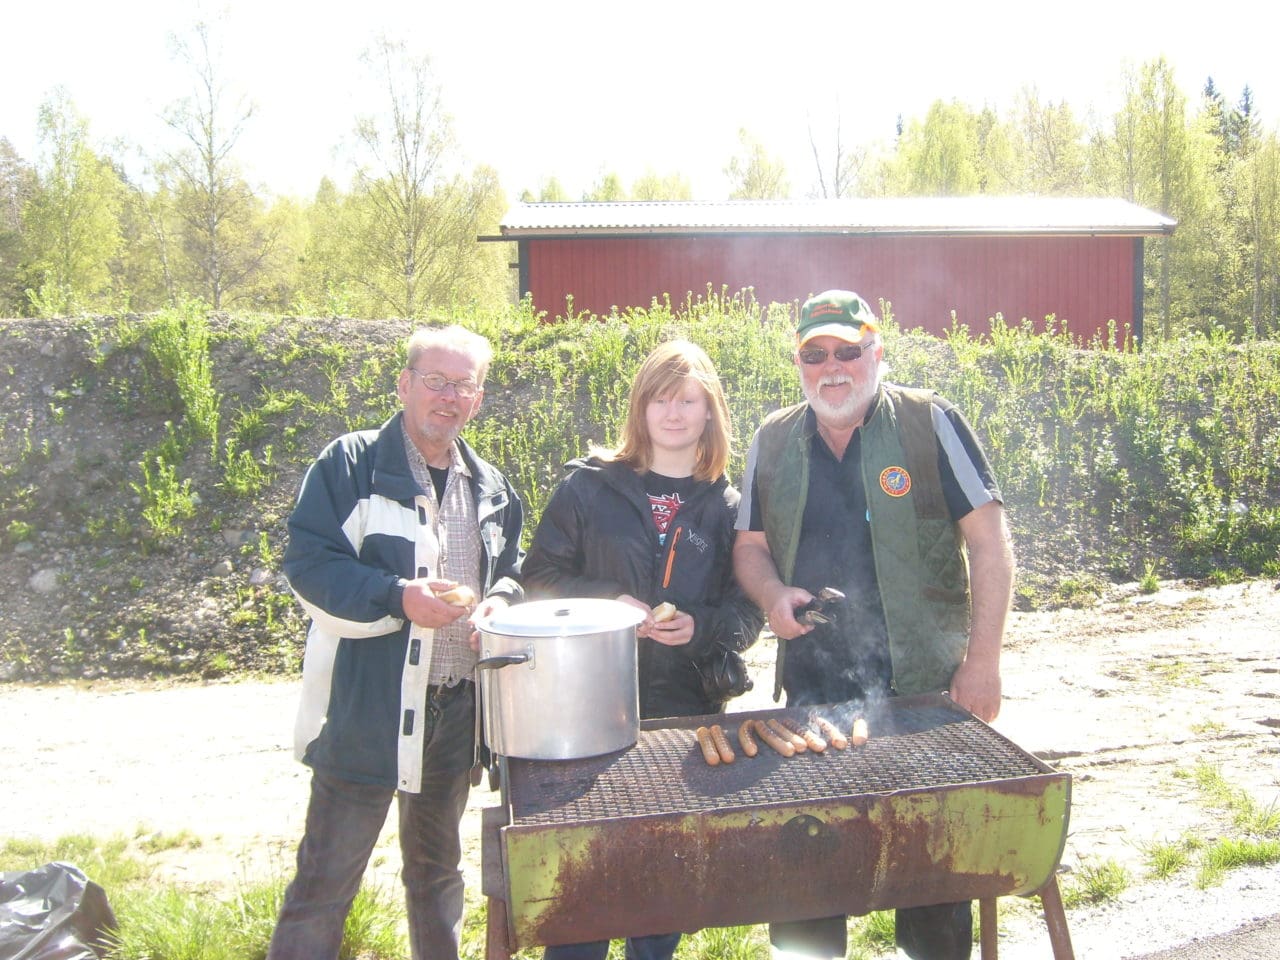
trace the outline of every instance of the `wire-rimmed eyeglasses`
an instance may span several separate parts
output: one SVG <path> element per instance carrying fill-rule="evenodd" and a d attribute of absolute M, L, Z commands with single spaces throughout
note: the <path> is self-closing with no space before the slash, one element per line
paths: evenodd
<path fill-rule="evenodd" d="M 457 396 L 463 400 L 469 400 L 476 396 L 480 389 L 479 385 L 475 381 L 467 379 L 461 380 L 450 379 L 439 373 L 424 373 L 413 368 L 407 368 L 410 373 L 418 377 L 426 388 L 435 392 L 443 392 L 447 386 L 452 386 Z"/>

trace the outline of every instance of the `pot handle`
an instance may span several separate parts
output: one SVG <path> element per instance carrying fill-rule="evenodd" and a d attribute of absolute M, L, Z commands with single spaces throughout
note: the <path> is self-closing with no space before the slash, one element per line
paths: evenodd
<path fill-rule="evenodd" d="M 527 653 L 492 656 L 478 660 L 476 664 L 476 669 L 493 669 L 525 663 L 531 660 L 531 656 Z"/>

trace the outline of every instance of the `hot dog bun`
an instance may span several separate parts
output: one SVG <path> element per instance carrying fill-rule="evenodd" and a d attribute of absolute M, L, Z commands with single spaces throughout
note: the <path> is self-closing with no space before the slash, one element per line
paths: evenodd
<path fill-rule="evenodd" d="M 453 606 L 469 607 L 475 604 L 476 598 L 474 591 L 464 584 L 458 584 L 450 588 L 436 593 L 437 598 Z"/>
<path fill-rule="evenodd" d="M 869 737 L 869 732 L 867 723 L 864 718 L 860 717 L 854 721 L 849 739 L 850 744 L 854 746 L 861 746 L 865 744 Z"/>
<path fill-rule="evenodd" d="M 667 602 L 663 602 L 654 607 L 652 611 L 653 620 L 656 622 L 663 622 L 672 619 L 678 611 L 674 604 Z"/>

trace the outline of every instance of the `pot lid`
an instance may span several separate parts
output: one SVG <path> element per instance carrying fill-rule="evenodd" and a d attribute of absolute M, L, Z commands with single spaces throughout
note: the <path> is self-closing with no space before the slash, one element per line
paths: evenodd
<path fill-rule="evenodd" d="M 615 600 L 591 598 L 565 598 L 567 599 L 533 601 L 507 607 L 495 612 L 491 617 L 478 621 L 476 626 L 481 631 L 519 637 L 566 636 L 586 635 L 634 627 L 645 619 L 644 612 L 629 604 Z"/>

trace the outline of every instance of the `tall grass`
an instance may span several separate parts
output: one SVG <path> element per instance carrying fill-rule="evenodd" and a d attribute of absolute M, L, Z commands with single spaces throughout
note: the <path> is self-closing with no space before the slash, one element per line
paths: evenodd
<path fill-rule="evenodd" d="M 156 883 L 150 857 L 154 838 L 113 836 L 105 841 L 79 834 L 65 836 L 51 842 L 15 838 L 0 842 L 0 871 L 20 873 L 54 861 L 72 863 L 105 890 L 119 926 L 107 934 L 110 947 L 106 960 L 264 960 L 283 898 L 285 879 L 275 876 L 264 882 L 242 882 L 229 894 L 209 889 L 194 889 Z M 396 960 L 408 954 L 402 892 L 366 882 L 358 892 L 346 922 L 340 957 L 367 960 Z"/>

